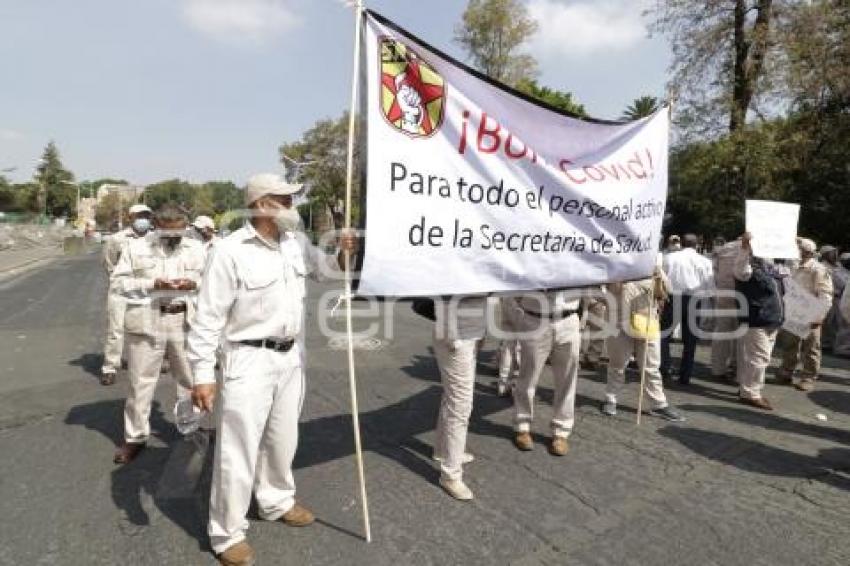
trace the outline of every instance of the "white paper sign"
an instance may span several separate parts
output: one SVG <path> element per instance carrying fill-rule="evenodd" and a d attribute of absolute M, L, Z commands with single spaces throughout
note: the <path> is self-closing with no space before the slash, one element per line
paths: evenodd
<path fill-rule="evenodd" d="M 799 251 L 796 240 L 800 208 L 798 204 L 773 201 L 757 200 L 747 200 L 745 204 L 746 224 L 746 230 L 752 234 L 751 246 L 754 256 L 762 258 L 785 259 L 799 259 Z"/>
<path fill-rule="evenodd" d="M 618 123 L 576 119 L 534 103 L 470 71 L 381 17 L 368 13 L 365 40 L 367 144 L 368 155 L 365 207 L 365 254 L 358 289 L 360 295 L 407 296 L 501 292 L 572 287 L 646 277 L 654 271 L 666 201 L 668 157 L 668 116 L 666 108 L 639 122 Z"/>
<path fill-rule="evenodd" d="M 785 318 L 782 328 L 802 338 L 806 337 L 811 333 L 811 324 L 821 323 L 827 315 L 831 305 L 827 301 L 821 300 L 790 278 L 784 279 L 785 293 L 783 298 L 785 311 Z"/>

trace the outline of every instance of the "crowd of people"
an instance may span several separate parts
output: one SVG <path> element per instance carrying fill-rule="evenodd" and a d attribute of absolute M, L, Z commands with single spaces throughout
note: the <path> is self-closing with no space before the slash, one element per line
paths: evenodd
<path fill-rule="evenodd" d="M 106 241 L 102 258 L 109 277 L 107 300 L 108 321 L 101 382 L 113 386 L 125 351 L 129 389 L 124 409 L 124 440 L 113 455 L 115 464 L 128 465 L 142 452 L 150 435 L 150 413 L 158 380 L 165 368 L 175 381 L 174 423 L 182 434 L 192 434 L 200 428 L 216 430 L 208 529 L 211 546 L 222 565 L 253 565 L 256 555 L 246 540 L 248 508 L 254 496 L 261 519 L 302 527 L 315 521 L 312 512 L 297 501 L 292 465 L 298 441 L 298 423 L 304 396 L 306 278 L 320 279 L 331 269 L 345 268 L 359 250 L 358 238 L 346 232 L 339 237 L 337 254 L 326 254 L 311 245 L 301 230 L 292 197 L 302 188 L 273 173 L 252 176 L 244 193 L 248 221 L 227 238 L 216 238 L 214 220 L 200 215 L 189 225 L 185 211 L 168 203 L 155 212 L 141 203 L 129 209 L 130 225 Z M 740 401 L 764 411 L 773 408 L 762 392 L 774 345 L 778 340 L 782 363 L 776 379 L 810 392 L 818 376 L 822 346 L 844 354 L 850 347 L 850 298 L 844 290 L 850 271 L 850 256 L 824 245 L 818 259 L 813 241 L 799 239 L 800 261 L 786 265 L 753 255 L 749 233 L 730 243 L 717 242 L 711 255 L 700 253 L 697 236 L 671 237 L 651 276 L 637 281 L 612 282 L 595 288 L 532 292 L 500 297 L 462 296 L 435 298 L 427 315 L 434 320 L 433 348 L 444 388 L 436 423 L 434 457 L 440 468 L 439 484 L 453 498 L 467 502 L 475 497 L 463 478 L 463 467 L 475 458 L 467 449 L 467 432 L 473 405 L 477 360 L 486 335 L 498 335 L 498 395 L 513 398 L 514 444 L 520 451 L 532 451 L 537 387 L 548 364 L 554 387 L 547 450 L 554 456 L 566 456 L 574 424 L 578 369 L 607 369 L 606 391 L 599 409 L 614 417 L 630 363 L 638 369 L 649 415 L 680 424 L 686 417 L 669 403 L 664 387 L 675 375 L 683 387 L 699 376 L 694 357 L 700 340 L 711 340 L 711 376 L 738 384 Z M 831 307 L 828 316 L 802 336 L 784 331 L 783 292 L 791 280 Z M 681 364 L 674 373 L 670 346 L 678 326 L 682 344 Z M 487 310 L 495 303 L 500 312 L 498 328 L 487 328 Z M 799 380 L 792 381 L 802 359 Z"/>

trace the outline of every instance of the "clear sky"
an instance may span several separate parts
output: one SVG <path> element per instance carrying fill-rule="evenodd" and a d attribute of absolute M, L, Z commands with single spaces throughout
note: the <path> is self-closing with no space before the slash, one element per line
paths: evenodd
<path fill-rule="evenodd" d="M 352 13 L 338 0 L 0 0 L 0 170 L 17 167 L 8 177 L 18 182 L 29 178 L 47 140 L 55 139 L 65 164 L 80 180 L 109 176 L 144 184 L 175 177 L 197 181 L 228 179 L 241 184 L 253 172 L 278 170 L 277 149 L 282 142 L 294 140 L 318 119 L 338 116 L 348 104 L 353 30 Z M 616 118 L 635 97 L 647 94 L 663 97 L 670 51 L 664 39 L 648 39 L 640 10 L 652 0 L 527 0 L 532 14 L 541 26 L 530 47 L 541 64 L 541 84 L 572 92 L 594 117 Z M 373 0 L 366 4 L 420 37 L 459 58 L 464 56 L 451 40 L 466 0 Z"/>

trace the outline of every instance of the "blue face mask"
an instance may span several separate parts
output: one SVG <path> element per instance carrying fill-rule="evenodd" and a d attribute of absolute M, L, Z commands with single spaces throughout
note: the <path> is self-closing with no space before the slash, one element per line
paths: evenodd
<path fill-rule="evenodd" d="M 137 218 L 133 220 L 132 227 L 135 232 L 139 234 L 144 234 L 151 229 L 151 223 L 149 219 L 145 218 Z"/>

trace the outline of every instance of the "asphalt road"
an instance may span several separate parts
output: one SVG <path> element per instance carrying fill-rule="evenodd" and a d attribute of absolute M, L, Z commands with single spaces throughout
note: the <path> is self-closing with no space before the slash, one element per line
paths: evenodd
<path fill-rule="evenodd" d="M 766 392 L 779 409 L 770 415 L 736 404 L 733 388 L 698 376 L 688 390 L 673 389 L 668 395 L 689 417 L 684 425 L 672 425 L 647 417 L 638 428 L 634 423 L 635 385 L 622 401 L 624 410 L 614 419 L 599 414 L 603 376 L 583 371 L 579 385 L 578 420 L 568 456 L 554 459 L 540 443 L 532 453 L 520 453 L 511 445 L 510 403 L 493 395 L 489 344 L 482 357 L 468 447 L 477 458 L 465 471 L 476 498 L 471 504 L 452 501 L 435 485 L 439 473 L 429 459 L 440 389 L 430 345 L 430 325 L 401 305 L 392 317 L 393 337 L 357 353 L 367 478 L 372 516 L 373 543 L 362 541 L 344 354 L 310 322 L 308 390 L 296 468 L 300 498 L 318 513 L 317 525 L 299 530 L 254 520 L 249 536 L 263 564 L 428 565 L 658 564 L 721 565 L 850 565 L 850 363 L 828 357 L 817 390 L 808 394 L 770 384 Z M 0 285 L 0 564 L 159 565 L 214 564 L 204 533 L 210 457 L 177 435 L 169 419 L 173 388 L 167 375 L 161 380 L 152 420 L 156 438 L 138 460 L 119 470 L 110 461 L 121 432 L 121 413 L 127 378 L 108 389 L 97 384 L 105 282 L 95 255 L 63 258 Z M 550 379 L 544 377 L 536 431 L 541 442 L 547 430 Z M 332 286 L 314 287 L 311 320 L 317 295 Z M 707 348 L 700 348 L 699 360 L 706 361 Z"/>

